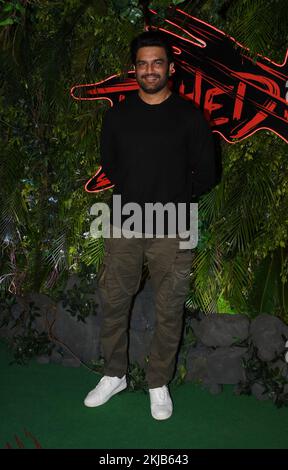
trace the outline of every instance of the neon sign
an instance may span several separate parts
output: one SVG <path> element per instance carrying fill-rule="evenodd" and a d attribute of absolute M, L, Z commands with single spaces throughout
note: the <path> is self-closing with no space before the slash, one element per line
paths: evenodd
<path fill-rule="evenodd" d="M 165 33 L 167 40 L 173 47 L 176 71 L 170 84 L 171 89 L 187 99 L 192 100 L 195 105 L 203 110 L 205 116 L 210 122 L 212 130 L 217 133 L 229 143 L 235 143 L 245 139 L 261 129 L 270 130 L 288 143 L 288 49 L 283 64 L 278 64 L 259 54 L 254 62 L 249 55 L 248 50 L 234 39 L 213 26 L 188 14 L 180 9 L 169 7 L 165 21 L 169 27 L 169 31 L 163 28 L 158 28 Z M 135 73 L 131 70 L 124 79 L 119 73 L 97 83 L 74 86 L 71 90 L 71 96 L 77 100 L 108 100 L 111 106 L 124 99 L 128 93 L 139 88 L 135 78 Z M 101 169 L 84 185 L 87 192 L 96 192 L 113 186 Z M 154 16 L 158 14 L 153 10 L 149 10 Z"/>

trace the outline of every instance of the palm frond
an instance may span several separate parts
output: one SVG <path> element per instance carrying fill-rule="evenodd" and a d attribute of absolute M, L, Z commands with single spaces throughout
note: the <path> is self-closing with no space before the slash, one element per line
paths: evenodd
<path fill-rule="evenodd" d="M 66 233 L 62 233 L 51 243 L 51 247 L 49 247 L 49 251 L 43 254 L 43 260 L 53 268 L 57 267 L 58 270 L 63 270 L 61 269 L 67 268 L 67 264 L 65 255 L 66 251 Z"/>
<path fill-rule="evenodd" d="M 103 259 L 104 253 L 104 241 L 102 237 L 101 238 L 97 238 L 89 237 L 86 241 L 83 248 L 83 252 L 81 256 L 81 260 L 86 264 L 89 265 L 94 264 L 97 271 Z"/>
<path fill-rule="evenodd" d="M 232 20 L 233 17 L 233 36 L 241 43 L 245 46 L 249 47 L 251 55 L 262 54 L 267 55 L 267 48 L 273 41 L 275 34 L 275 23 L 284 28 L 283 32 L 285 32 L 286 28 L 281 18 L 284 12 L 284 16 L 287 20 L 287 4 L 284 9 L 285 0 L 279 1 L 255 0 L 239 0 L 233 3 L 229 11 L 229 15 Z M 270 20 L 274 17 L 274 21 Z"/>

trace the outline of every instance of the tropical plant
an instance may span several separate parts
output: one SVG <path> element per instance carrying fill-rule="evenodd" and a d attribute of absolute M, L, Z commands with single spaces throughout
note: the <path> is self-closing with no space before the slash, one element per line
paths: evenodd
<path fill-rule="evenodd" d="M 69 89 L 76 83 L 100 79 L 104 76 L 122 70 L 127 60 L 127 46 L 136 29 L 131 22 L 120 17 L 113 7 L 113 2 L 72 0 L 67 2 L 35 1 L 29 2 L 6 2 L 2 12 L 0 36 L 0 55 L 1 59 L 0 82 L 1 164 L 0 177 L 1 217 L 0 224 L 1 246 L 1 289 L 18 294 L 31 291 L 51 292 L 51 288 L 64 284 L 69 272 L 80 271 L 82 266 L 81 256 L 87 262 L 86 247 L 89 243 L 90 207 L 98 198 L 82 190 L 88 176 L 94 172 L 99 158 L 98 144 L 102 115 L 106 105 L 76 103 L 70 98 Z M 96 271 L 103 255 L 103 243 L 100 239 L 97 247 L 93 244 L 93 252 L 97 254 L 91 271 Z"/>

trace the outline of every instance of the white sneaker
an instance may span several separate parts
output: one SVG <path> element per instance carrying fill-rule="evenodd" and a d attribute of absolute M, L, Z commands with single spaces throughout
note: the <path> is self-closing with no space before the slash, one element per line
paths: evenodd
<path fill-rule="evenodd" d="M 149 389 L 150 399 L 150 403 L 151 413 L 153 417 L 158 420 L 163 420 L 168 418 L 172 415 L 173 407 L 172 401 L 169 392 L 168 388 L 165 384 L 164 386 L 156 388 Z"/>
<path fill-rule="evenodd" d="M 105 403 L 115 394 L 123 390 L 127 387 L 126 376 L 125 374 L 122 378 L 109 376 L 104 375 L 99 382 L 95 388 L 89 392 L 84 401 L 85 406 L 90 407 L 94 407 L 99 406 Z"/>

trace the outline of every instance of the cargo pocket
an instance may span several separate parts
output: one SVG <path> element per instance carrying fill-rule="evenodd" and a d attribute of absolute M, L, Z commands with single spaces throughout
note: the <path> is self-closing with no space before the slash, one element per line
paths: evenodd
<path fill-rule="evenodd" d="M 176 306 L 185 302 L 186 297 L 188 293 L 189 287 L 190 276 L 192 261 L 194 254 L 192 249 L 181 249 L 177 248 L 175 258 L 171 268 L 173 280 L 172 278 L 170 297 L 171 304 Z"/>

